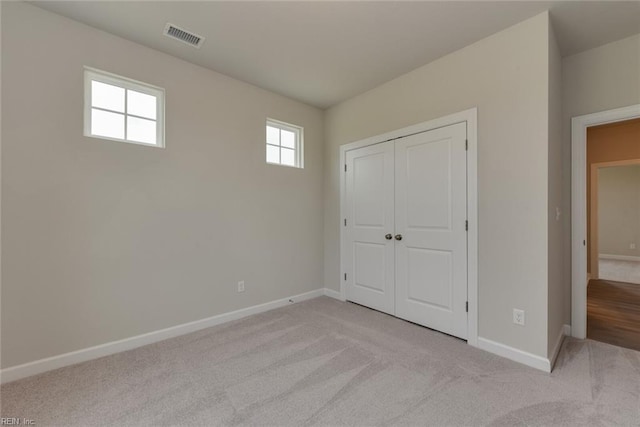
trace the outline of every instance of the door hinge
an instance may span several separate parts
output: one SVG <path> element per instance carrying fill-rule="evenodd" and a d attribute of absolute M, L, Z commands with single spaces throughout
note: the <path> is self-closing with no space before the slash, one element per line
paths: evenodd
<path fill-rule="evenodd" d="M 344 171 L 347 172 L 347 166 L 345 163 L 344 167 Z"/>
<path fill-rule="evenodd" d="M 468 231 L 468 220 L 465 220 L 465 231 Z"/>
<path fill-rule="evenodd" d="M 347 273 L 344 273 L 344 279 L 346 282 L 347 278 Z"/>
<path fill-rule="evenodd" d="M 468 314 L 469 308 L 469 304 L 467 300 L 466 305 L 466 311 Z"/>
<path fill-rule="evenodd" d="M 465 150 L 468 151 L 468 140 L 465 140 Z"/>
<path fill-rule="evenodd" d="M 344 225 L 346 228 L 347 224 L 347 220 L 345 217 L 344 221 Z"/>

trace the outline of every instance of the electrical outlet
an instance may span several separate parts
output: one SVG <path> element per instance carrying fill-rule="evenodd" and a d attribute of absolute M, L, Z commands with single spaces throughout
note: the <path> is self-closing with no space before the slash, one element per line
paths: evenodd
<path fill-rule="evenodd" d="M 239 281 L 237 285 L 237 292 L 244 292 L 245 290 L 245 282 L 243 281 Z"/>
<path fill-rule="evenodd" d="M 525 324 L 525 314 L 524 310 L 517 309 L 513 309 L 513 323 L 524 326 Z"/>
<path fill-rule="evenodd" d="M 629 248 L 630 249 L 634 250 L 635 248 L 636 250 L 636 243 L 630 243 Z"/>

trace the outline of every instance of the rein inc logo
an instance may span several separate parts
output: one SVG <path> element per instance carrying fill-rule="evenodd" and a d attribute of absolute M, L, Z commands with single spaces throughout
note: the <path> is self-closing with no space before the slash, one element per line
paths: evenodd
<path fill-rule="evenodd" d="M 0 425 L 4 426 L 5 425 L 10 425 L 14 426 L 23 425 L 29 426 L 30 425 L 36 425 L 35 420 L 30 419 L 26 418 L 8 417 L 1 417 L 0 420 Z"/>

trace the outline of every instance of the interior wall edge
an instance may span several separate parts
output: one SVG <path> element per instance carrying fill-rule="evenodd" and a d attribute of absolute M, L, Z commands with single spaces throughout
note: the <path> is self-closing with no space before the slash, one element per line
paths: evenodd
<path fill-rule="evenodd" d="M 552 371 L 555 364 L 560 353 L 560 351 L 564 342 L 565 337 L 569 335 L 566 332 L 566 325 L 562 325 L 559 331 L 555 340 L 555 344 L 550 354 L 550 366 Z"/>

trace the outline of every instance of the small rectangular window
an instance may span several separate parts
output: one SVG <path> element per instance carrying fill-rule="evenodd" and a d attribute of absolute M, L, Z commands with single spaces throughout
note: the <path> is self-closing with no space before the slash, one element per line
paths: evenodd
<path fill-rule="evenodd" d="M 164 147 L 164 89 L 105 72 L 85 67 L 84 76 L 85 86 L 84 131 L 85 136 L 160 147 Z"/>
<path fill-rule="evenodd" d="M 303 168 L 303 128 L 301 127 L 270 119 L 267 119 L 266 126 L 266 159 L 267 163 L 294 167 Z"/>

